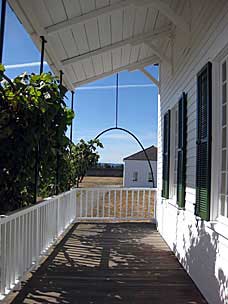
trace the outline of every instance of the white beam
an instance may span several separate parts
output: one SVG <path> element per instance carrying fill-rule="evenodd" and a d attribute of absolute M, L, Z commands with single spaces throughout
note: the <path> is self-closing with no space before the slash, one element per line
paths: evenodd
<path fill-rule="evenodd" d="M 52 34 L 69 28 L 72 28 L 73 25 L 78 24 L 83 24 L 90 20 L 98 17 L 103 15 L 110 14 L 115 11 L 123 8 L 128 7 L 131 5 L 133 5 L 132 0 L 123 0 L 125 1 L 120 1 L 108 6 L 103 7 L 89 12 L 83 15 L 74 17 L 65 21 L 60 22 L 56 24 L 46 27 L 45 29 L 48 34 Z"/>
<path fill-rule="evenodd" d="M 97 80 L 102 78 L 107 77 L 111 75 L 125 70 L 129 70 L 133 69 L 135 70 L 139 68 L 140 67 L 145 66 L 143 67 L 150 65 L 155 64 L 160 60 L 155 56 L 151 56 L 149 57 L 144 59 L 138 62 L 123 66 L 118 68 L 101 74 L 96 76 L 91 77 L 81 81 L 77 82 L 73 84 L 75 87 L 79 87 L 80 86 Z"/>
<path fill-rule="evenodd" d="M 141 6 L 149 7 L 151 6 L 157 9 L 173 23 L 183 31 L 189 33 L 190 31 L 190 25 L 186 22 L 184 18 L 180 16 L 167 4 L 161 0 L 122 0 L 108 6 L 103 7 L 89 12 L 80 16 L 77 16 L 69 19 L 49 26 L 45 28 L 46 33 L 49 35 L 63 30 L 68 29 L 77 24 L 84 24 L 92 19 L 96 18 L 100 16 L 109 14 L 120 9 L 131 6 L 137 7 Z"/>
<path fill-rule="evenodd" d="M 187 33 L 191 32 L 190 31 L 190 26 L 183 17 L 182 17 L 175 12 L 169 5 L 164 2 L 164 0 L 132 0 L 132 4 L 133 2 L 135 6 L 144 6 L 149 7 L 151 6 L 157 9 L 161 12 L 161 14 L 165 16 L 174 24 L 181 30 Z"/>
<path fill-rule="evenodd" d="M 146 70 L 143 68 L 141 68 L 140 71 L 146 75 L 159 89 L 160 87 L 160 82 L 155 78 Z"/>
<path fill-rule="evenodd" d="M 64 66 L 92 57 L 90 56 L 95 56 L 114 50 L 127 45 L 138 45 L 144 42 L 147 42 L 165 35 L 168 36 L 170 33 L 170 27 L 165 27 L 155 32 L 142 34 L 113 44 L 102 48 L 79 55 L 66 59 L 62 61 L 63 66 Z M 156 54 L 159 58 L 160 56 L 158 50 Z M 163 59 L 165 58 L 160 58 Z"/>
<path fill-rule="evenodd" d="M 171 60 L 158 48 L 150 41 L 146 41 L 146 43 L 152 50 L 154 54 L 158 56 L 161 60 L 162 61 L 168 63 L 169 65 L 171 64 Z"/>

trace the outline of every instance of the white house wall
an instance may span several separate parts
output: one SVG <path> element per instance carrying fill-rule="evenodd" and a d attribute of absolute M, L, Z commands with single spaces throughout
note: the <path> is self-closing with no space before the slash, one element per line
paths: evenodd
<path fill-rule="evenodd" d="M 148 174 L 150 171 L 150 169 L 147 161 L 141 160 L 125 160 L 124 173 L 124 187 L 153 187 L 152 182 L 148 182 Z M 155 161 L 150 161 L 152 168 L 155 181 L 155 188 L 157 185 L 157 162 Z M 134 172 L 138 172 L 138 179 L 137 181 L 133 181 L 133 174 Z"/>
<path fill-rule="evenodd" d="M 196 158 L 196 79 L 197 72 L 210 60 L 214 69 L 213 60 L 218 54 L 228 43 L 228 2 L 221 0 L 217 1 L 213 0 L 195 0 L 190 2 L 192 3 L 192 10 L 188 12 L 192 15 L 191 28 L 192 33 L 190 37 L 183 37 L 178 31 L 174 42 L 173 51 L 174 55 L 173 62 L 173 69 L 169 66 L 161 64 L 161 80 L 160 99 L 158 107 L 158 198 L 157 212 L 158 229 L 170 247 L 175 253 L 179 260 L 186 269 L 210 304 L 228 303 L 228 226 L 219 223 L 215 221 L 208 222 L 198 221 L 194 214 L 195 192 Z M 161 199 L 162 179 L 162 143 L 163 121 L 164 113 L 176 104 L 183 91 L 187 93 L 188 130 L 187 141 L 187 169 L 186 210 L 178 210 L 175 200 L 169 200 Z M 217 134 L 214 131 L 212 141 L 215 142 Z M 219 165 L 213 161 L 212 172 L 214 167 Z M 212 205 L 219 202 L 212 201 Z M 215 98 L 212 103 L 216 103 Z"/>

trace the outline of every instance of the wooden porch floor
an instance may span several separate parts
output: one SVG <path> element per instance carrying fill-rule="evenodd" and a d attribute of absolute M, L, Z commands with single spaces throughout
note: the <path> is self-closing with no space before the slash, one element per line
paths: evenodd
<path fill-rule="evenodd" d="M 48 303 L 103 304 L 107 303 L 136 304 L 164 304 L 168 303 L 181 304 L 187 303 L 192 304 L 206 303 L 197 288 L 184 270 L 152 224 L 141 223 L 105 224 L 92 224 L 83 223 L 74 225 L 67 235 L 56 247 L 52 253 L 28 281 L 23 284 L 22 290 L 11 299 L 9 303 L 29 303 L 33 304 L 40 303 Z"/>

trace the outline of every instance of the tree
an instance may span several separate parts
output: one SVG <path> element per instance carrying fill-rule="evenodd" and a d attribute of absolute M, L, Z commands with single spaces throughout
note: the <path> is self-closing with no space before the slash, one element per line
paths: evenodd
<path fill-rule="evenodd" d="M 74 185 L 79 186 L 79 183 L 81 183 L 88 169 L 94 166 L 98 163 L 99 158 L 99 154 L 95 151 L 98 147 L 103 148 L 103 146 L 101 142 L 97 139 L 91 140 L 87 142 L 85 142 L 82 138 L 79 143 L 71 146 L 70 166 L 71 170 L 71 184 Z"/>

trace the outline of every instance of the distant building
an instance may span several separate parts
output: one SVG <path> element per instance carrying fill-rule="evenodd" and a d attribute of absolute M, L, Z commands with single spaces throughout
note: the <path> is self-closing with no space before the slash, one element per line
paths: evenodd
<path fill-rule="evenodd" d="M 127 157 L 123 160 L 125 164 L 124 167 L 124 187 L 153 187 L 152 178 L 150 168 L 144 152 L 143 150 Z M 153 146 L 150 147 L 146 149 L 145 149 L 149 159 L 152 167 L 155 186 L 156 188 L 157 186 L 157 147 Z"/>

